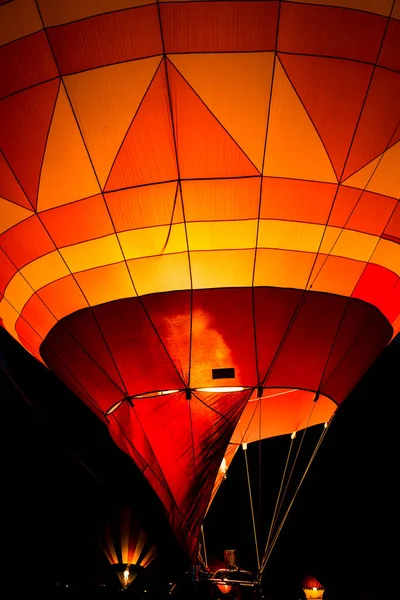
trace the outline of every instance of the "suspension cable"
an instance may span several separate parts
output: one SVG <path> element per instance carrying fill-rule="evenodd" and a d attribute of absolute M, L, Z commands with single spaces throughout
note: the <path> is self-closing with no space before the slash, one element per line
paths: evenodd
<path fill-rule="evenodd" d="M 296 497 L 316 455 L 332 421 L 333 416 L 329 422 L 325 423 L 324 426 L 323 431 L 309 460 L 308 464 L 294 493 L 290 503 L 283 517 L 271 543 L 265 552 L 262 560 L 261 567 L 258 574 L 258 580 L 260 581 L 264 570 L 277 540 L 280 532 L 287 518 Z"/>
<path fill-rule="evenodd" d="M 208 564 L 206 548 L 204 531 L 203 523 L 201 526 L 201 530 L 203 546 L 204 560 L 205 567 L 208 571 Z"/>
<path fill-rule="evenodd" d="M 253 503 L 251 486 L 249 470 L 247 455 L 247 443 L 243 443 L 242 446 L 244 452 L 246 469 L 248 485 L 249 493 L 250 504 L 252 519 L 255 546 L 257 562 L 257 569 L 260 570 L 260 562 L 258 544 L 257 535 L 254 512 Z"/>

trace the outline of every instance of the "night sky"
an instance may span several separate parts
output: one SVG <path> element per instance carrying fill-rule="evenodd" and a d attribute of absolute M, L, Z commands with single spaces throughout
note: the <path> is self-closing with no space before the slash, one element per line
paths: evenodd
<path fill-rule="evenodd" d="M 148 572 L 148 578 L 164 582 L 183 573 L 189 563 L 173 539 L 160 503 L 130 460 L 115 446 L 103 424 L 60 382 L 0 328 L 0 394 L 3 418 L 2 509 L 4 586 L 30 590 L 54 589 L 57 582 L 81 589 L 114 580 L 97 540 L 104 526 L 124 504 L 131 507 L 158 548 L 159 555 Z M 302 486 L 264 572 L 264 591 L 271 600 L 294 600 L 301 597 L 301 579 L 309 571 L 325 586 L 328 599 L 370 599 L 382 596 L 398 523 L 397 492 L 398 444 L 397 419 L 399 396 L 400 342 L 399 335 L 385 351 L 339 409 Z M 237 548 L 240 567 L 257 570 L 243 451 L 239 452 L 205 522 L 206 551 L 210 562 L 223 559 L 223 548 Z M 287 439 L 277 438 L 247 450 L 257 522 L 264 532 L 276 496 Z"/>

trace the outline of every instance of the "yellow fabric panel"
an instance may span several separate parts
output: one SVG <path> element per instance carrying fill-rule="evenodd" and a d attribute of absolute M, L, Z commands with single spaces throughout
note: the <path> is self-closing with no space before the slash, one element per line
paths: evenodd
<path fill-rule="evenodd" d="M 74 116 L 63 86 L 61 85 L 49 134 L 41 175 L 38 198 L 38 211 L 43 210 L 64 204 L 99 193 L 100 189 L 98 184 Z"/>
<path fill-rule="evenodd" d="M 115 263 L 123 261 L 123 256 L 116 236 L 115 234 L 97 239 L 84 242 L 60 249 L 60 252 L 67 264 L 70 271 L 74 273 L 101 266 Z"/>
<path fill-rule="evenodd" d="M 347 8 L 365 11 L 373 13 L 387 16 L 389 15 L 393 4 L 393 0 L 287 0 L 290 2 L 294 2 L 304 4 L 314 4 L 331 6 Z"/>
<path fill-rule="evenodd" d="M 400 198 L 400 142 L 397 142 L 387 151 L 369 163 L 350 177 L 344 183 L 349 186 L 363 189 L 365 188 L 370 191 L 396 198 Z"/>
<path fill-rule="evenodd" d="M 270 286 L 303 289 L 306 287 L 316 254 L 311 253 L 272 249 L 258 249 L 257 252 L 254 286 Z"/>
<path fill-rule="evenodd" d="M 24 306 L 34 292 L 32 288 L 19 271 L 14 276 L 10 281 L 7 286 L 4 293 L 4 298 L 1 303 L 3 306 L 4 299 L 11 304 L 12 307 L 19 313 L 21 312 Z M 0 314 L 1 318 L 2 316 L 1 312 Z"/>
<path fill-rule="evenodd" d="M 188 258 L 187 252 L 179 254 L 171 254 L 128 261 L 128 266 L 132 276 L 138 295 L 144 295 L 159 292 L 190 289 L 191 285 Z"/>
<path fill-rule="evenodd" d="M 261 220 L 259 229 L 258 244 L 258 248 L 278 248 L 309 252 L 317 252 L 324 230 L 324 226 L 320 225 L 287 221 L 267 220 Z"/>
<path fill-rule="evenodd" d="M 58 251 L 54 251 L 39 258 L 33 261 L 21 269 L 21 273 L 30 285 L 35 291 L 56 280 L 69 275 L 68 269 Z"/>
<path fill-rule="evenodd" d="M 39 31 L 43 28 L 39 13 L 38 13 L 35 0 L 15 0 L 0 6 L 0 46 L 4 45 L 12 41 L 19 39 L 35 32 Z"/>
<path fill-rule="evenodd" d="M 190 251 L 255 248 L 256 244 L 257 230 L 257 220 L 247 220 L 245 221 L 219 221 L 188 223 L 187 226 L 188 242 Z"/>
<path fill-rule="evenodd" d="M 0 197 L 0 234 L 4 232 L 13 226 L 28 218 L 34 214 L 33 211 L 29 210 L 11 202 Z"/>
<path fill-rule="evenodd" d="M 365 267 L 365 263 L 360 261 L 334 256 L 328 256 L 322 254 L 318 256 L 310 278 L 310 284 L 308 288 L 314 291 L 320 291 L 350 297 Z"/>
<path fill-rule="evenodd" d="M 193 289 L 233 287 L 244 287 L 251 286 L 254 260 L 254 250 L 223 250 L 221 251 L 208 251 L 191 252 L 190 256 L 193 285 Z"/>
<path fill-rule="evenodd" d="M 171 220 L 177 186 L 177 182 L 169 182 L 164 184 L 148 185 L 104 194 L 105 199 L 115 228 L 117 232 L 145 227 L 169 224 Z M 177 207 L 175 207 L 174 216 L 177 211 Z"/>
<path fill-rule="evenodd" d="M 382 239 L 380 239 L 375 249 L 372 257 L 370 262 L 381 265 L 391 270 L 395 273 L 400 276 L 400 245 L 390 241 Z"/>
<path fill-rule="evenodd" d="M 219 121 L 261 172 L 262 166 L 271 83 L 274 53 L 241 53 L 221 53 L 169 55 L 169 58 Z"/>
<path fill-rule="evenodd" d="M 181 181 L 186 221 L 232 220 L 239 219 L 253 219 L 258 217 L 260 197 L 260 177 L 240 179 L 222 179 Z"/>
<path fill-rule="evenodd" d="M 265 154 L 264 175 L 302 179 L 326 182 L 337 182 L 336 177 L 329 159 L 319 136 L 305 109 L 285 73 L 279 61 L 276 59 L 270 117 L 268 127 L 268 136 Z"/>
<path fill-rule="evenodd" d="M 118 234 L 122 249 L 125 259 L 134 259 L 144 257 L 182 252 L 187 251 L 187 245 L 184 224 L 176 224 L 171 227 L 167 226 L 162 226 L 123 232 Z"/>
<path fill-rule="evenodd" d="M 6 297 L 2 297 L 4 298 L 0 301 L 0 318 L 2 319 L 5 329 L 18 341 L 20 341 L 15 329 L 16 322 L 19 316 L 19 314 L 15 308 L 10 304 Z"/>
<path fill-rule="evenodd" d="M 328 242 L 321 245 L 321 253 L 329 253 L 335 256 L 340 256 L 366 262 L 370 260 L 379 237 L 348 230 L 340 230 L 340 235 L 338 235 L 336 241 L 333 246 Z"/>
<path fill-rule="evenodd" d="M 119 299 L 135 296 L 135 291 L 125 262 L 121 263 L 99 267 L 86 271 L 75 274 L 77 282 L 90 305 L 93 306 Z"/>
<path fill-rule="evenodd" d="M 154 3 L 154 0 L 37 0 L 46 26 L 58 25 L 100 14 Z"/>
<path fill-rule="evenodd" d="M 90 155 L 101 185 L 104 186 L 115 157 L 141 101 L 160 62 L 160 57 L 153 57 L 146 59 L 138 60 L 91 70 L 66 77 L 64 81 L 75 113 L 84 137 Z"/>

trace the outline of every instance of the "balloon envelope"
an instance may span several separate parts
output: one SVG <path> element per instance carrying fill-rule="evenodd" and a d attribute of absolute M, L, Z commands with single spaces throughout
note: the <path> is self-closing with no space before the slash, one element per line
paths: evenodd
<path fill-rule="evenodd" d="M 0 317 L 5 328 L 32 354 L 47 365 L 106 423 L 115 442 L 134 459 L 165 505 L 173 530 L 189 554 L 196 548 L 199 530 L 226 447 L 249 400 L 271 390 L 296 390 L 265 405 L 270 413 L 268 436 L 303 427 L 309 406 L 319 393 L 316 414 L 322 423 L 331 416 L 399 328 L 400 71 L 398 49 L 400 15 L 398 3 L 364 0 L 305 2 L 251 1 L 150 3 L 145 0 L 106 0 L 102 3 L 17 0 L 0 6 L 0 218 Z"/>

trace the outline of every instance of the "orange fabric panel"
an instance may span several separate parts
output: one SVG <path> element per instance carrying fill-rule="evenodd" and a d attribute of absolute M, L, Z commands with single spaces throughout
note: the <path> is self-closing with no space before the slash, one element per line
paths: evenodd
<path fill-rule="evenodd" d="M 392 237 L 398 240 L 398 243 L 400 243 L 400 202 L 397 202 L 395 209 L 385 229 L 385 235 Z"/>
<path fill-rule="evenodd" d="M 18 269 L 30 262 L 47 253 L 54 251 L 55 247 L 54 244 L 44 228 L 38 217 L 35 215 L 16 225 L 11 229 L 0 236 L 0 245 L 11 261 L 15 264 Z"/>
<path fill-rule="evenodd" d="M 42 165 L 38 198 L 38 209 L 43 210 L 68 203 L 81 198 L 92 196 L 101 190 L 79 129 L 68 98 L 63 85 L 61 85 L 47 140 L 46 151 Z"/>
<path fill-rule="evenodd" d="M 168 57 L 218 120 L 258 169 L 261 173 L 266 134 L 266 130 L 274 57 L 274 53 L 237 53 L 183 54 Z"/>
<path fill-rule="evenodd" d="M 260 177 L 249 178 L 202 180 L 182 181 L 182 188 L 185 216 L 186 221 L 236 220 L 241 219 L 252 219 L 257 218 L 259 210 L 260 194 Z"/>
<path fill-rule="evenodd" d="M 115 232 L 102 195 L 97 195 L 67 205 L 57 207 L 40 213 L 40 218 L 52 239 L 57 247 L 61 247 L 105 236 Z"/>
<path fill-rule="evenodd" d="M 257 170 L 236 143 L 220 125 L 213 115 L 184 80 L 173 65 L 168 61 L 168 77 L 171 90 L 171 98 L 178 157 L 180 178 L 211 178 L 241 176 L 250 176 L 258 174 Z"/>
<path fill-rule="evenodd" d="M 288 287 L 302 289 L 306 288 L 315 258 L 315 253 L 298 252 L 287 250 L 258 248 L 254 276 L 254 285 L 259 286 Z"/>
<path fill-rule="evenodd" d="M 340 186 L 329 221 L 331 225 L 368 233 L 380 236 L 385 229 L 398 202 L 393 198 L 356 189 Z"/>
<path fill-rule="evenodd" d="M 85 308 L 88 304 L 86 300 L 72 275 L 69 275 L 53 282 L 38 290 L 37 294 L 44 304 L 56 318 L 58 321 L 65 316 L 81 309 Z"/>
<path fill-rule="evenodd" d="M 161 57 L 152 57 L 147 59 L 143 59 L 92 70 L 66 77 L 64 80 L 71 103 L 100 183 L 103 186 L 108 176 L 114 159 L 159 64 Z"/>
<path fill-rule="evenodd" d="M 116 231 L 119 232 L 131 229 L 169 224 L 176 211 L 175 201 L 177 194 L 177 182 L 170 182 L 166 183 L 139 187 L 108 193 L 104 195 L 107 206 Z"/>
<path fill-rule="evenodd" d="M 335 174 L 328 156 L 315 127 L 281 65 L 277 59 L 275 66 L 273 87 L 263 173 L 270 176 L 331 182 L 337 182 Z"/>
<path fill-rule="evenodd" d="M 345 296 L 351 296 L 365 268 L 365 263 L 337 256 L 319 254 L 311 272 L 309 281 L 308 288 L 317 291 L 323 291 Z"/>
<path fill-rule="evenodd" d="M 393 0 L 287 0 L 290 2 L 294 2 L 312 4 L 325 5 L 337 7 L 350 8 L 388 16 L 392 10 Z"/>
<path fill-rule="evenodd" d="M 0 197 L 0 234 L 6 231 L 22 221 L 29 218 L 34 212 L 11 202 L 4 200 Z"/>
<path fill-rule="evenodd" d="M 306 181 L 291 179 L 264 177 L 262 184 L 262 200 L 260 212 L 260 218 L 285 220 L 324 224 L 326 222 L 334 200 L 337 189 L 337 185 L 329 183 L 321 183 L 313 181 Z"/>
<path fill-rule="evenodd" d="M 125 138 L 117 156 L 105 186 L 106 191 L 169 180 L 177 178 L 177 172 L 175 150 L 169 105 L 168 88 L 166 82 L 164 63 L 162 63 L 156 73 Z"/>
<path fill-rule="evenodd" d="M 77 282 L 89 305 L 93 306 L 115 300 L 119 298 L 130 297 L 135 295 L 135 291 L 125 262 L 103 266 L 78 273 L 75 276 Z M 99 281 L 107 281 L 107 285 L 99 285 Z"/>
<path fill-rule="evenodd" d="M 23 312 L 23 316 L 27 323 L 31 324 L 39 337 L 43 340 L 48 332 L 50 331 L 57 321 L 55 317 L 36 294 L 33 294 L 24 307 Z M 19 334 L 18 323 L 16 329 Z"/>
<path fill-rule="evenodd" d="M 1 7 L 0 18 L 0 46 L 28 35 L 41 30 L 43 27 L 37 8 L 35 0 L 16 0 L 5 4 Z"/>

